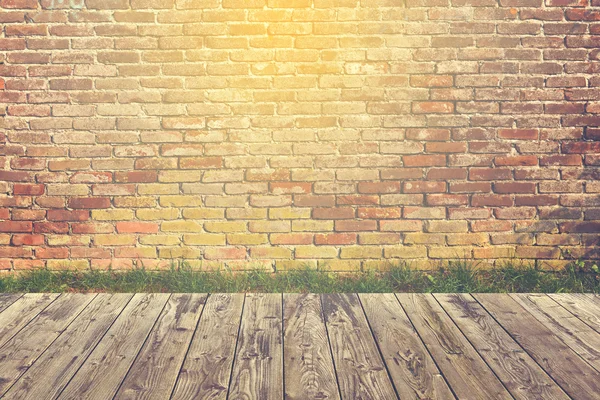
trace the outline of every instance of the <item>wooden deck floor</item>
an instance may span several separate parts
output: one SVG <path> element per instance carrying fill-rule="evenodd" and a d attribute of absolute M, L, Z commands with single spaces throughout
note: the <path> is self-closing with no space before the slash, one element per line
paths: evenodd
<path fill-rule="evenodd" d="M 454 399 L 600 399 L 600 297 L 594 295 L 420 294 L 311 295 L 285 294 L 62 294 L 0 294 L 0 397 L 7 399 L 262 399 Z"/>

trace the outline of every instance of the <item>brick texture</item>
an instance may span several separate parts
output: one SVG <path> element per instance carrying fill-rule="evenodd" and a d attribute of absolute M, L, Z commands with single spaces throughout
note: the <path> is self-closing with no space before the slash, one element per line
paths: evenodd
<path fill-rule="evenodd" d="M 561 267 L 570 258 L 599 259 L 600 251 L 600 3 L 594 0 L 33 0 L 0 0 L 0 268 L 166 268 L 175 259 L 186 259 L 194 266 L 279 269 L 326 266 L 343 271 L 383 267 L 403 260 L 420 269 L 457 257 L 477 260 L 487 267 L 514 258 L 538 261 L 547 268 Z"/>

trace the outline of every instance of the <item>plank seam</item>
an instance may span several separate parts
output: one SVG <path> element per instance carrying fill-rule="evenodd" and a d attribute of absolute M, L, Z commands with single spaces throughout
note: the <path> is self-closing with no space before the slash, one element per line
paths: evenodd
<path fill-rule="evenodd" d="M 126 374 L 124 374 L 122 379 L 116 391 L 112 398 L 114 400 L 117 396 L 133 366 L 137 360 L 139 356 L 147 342 L 157 323 L 165 309 L 168 303 L 172 296 L 172 292 L 165 302 L 161 311 L 157 315 L 157 317 L 153 324 L 152 328 L 149 330 L 147 335 L 144 341 L 140 347 L 138 352 L 129 367 Z"/>
<path fill-rule="evenodd" d="M 233 360 L 231 365 L 230 376 L 227 390 L 226 399 L 229 399 L 232 381 L 233 377 L 233 373 L 237 359 L 237 353 L 239 341 L 240 334 L 243 320 L 245 309 L 246 297 L 245 293 L 242 306 L 242 310 L 240 316 L 238 328 L 238 332 L 236 338 L 236 343 L 234 349 L 233 356 Z"/>
<path fill-rule="evenodd" d="M 454 320 L 448 312 L 439 301 L 437 297 L 432 293 L 431 295 L 433 298 L 448 317 L 452 323 L 473 349 L 474 351 L 483 362 L 497 379 L 504 388 L 509 395 L 514 399 L 516 398 L 511 392 L 506 385 L 500 378 L 495 371 L 486 360 L 480 353 L 472 342 L 459 326 Z M 474 297 L 470 293 L 466 294 L 472 298 Z M 484 309 L 486 313 L 488 311 Z"/>
<path fill-rule="evenodd" d="M 555 329 L 545 321 L 539 319 L 533 312 L 529 311 L 529 307 L 537 307 L 541 313 L 545 313 L 543 309 L 536 305 L 530 305 L 526 303 L 525 305 L 521 305 L 515 294 L 509 294 L 509 296 L 523 308 L 529 312 L 537 321 L 551 331 L 555 332 Z M 600 373 L 600 368 L 599 368 L 591 363 L 585 358 L 570 344 L 565 341 L 560 335 L 554 334 L 555 337 L 559 340 L 569 349 L 579 357 L 584 363 L 588 364 L 591 368 Z M 530 294 L 522 294 L 527 296 Z M 596 331 L 592 329 L 594 332 Z M 527 301 L 531 302 L 530 300 Z M 578 319 L 577 317 L 574 318 Z"/>
<path fill-rule="evenodd" d="M 401 399 L 393 379 L 389 370 L 389 368 L 385 361 L 385 359 L 377 341 L 370 322 L 359 294 L 357 294 L 358 301 L 368 326 L 371 333 L 371 337 L 375 343 L 375 345 L 382 361 L 389 379 L 391 383 L 395 393 L 398 399 Z"/>
<path fill-rule="evenodd" d="M 416 334 L 419 339 L 423 345 L 424 348 L 427 352 L 442 377 L 455 398 L 455 399 L 459 399 L 458 395 L 455 393 L 454 389 L 446 377 L 444 373 L 425 342 L 413 322 L 410 316 L 406 311 L 402 303 L 399 299 L 396 293 L 393 294 L 402 309 Z"/>
<path fill-rule="evenodd" d="M 73 319 L 55 338 L 52 342 L 47 345 L 44 349 L 27 367 L 22 370 L 19 376 L 4 392 L 0 394 L 0 398 L 7 394 L 12 388 L 23 376 L 35 363 L 62 335 L 79 317 L 89 306 L 98 296 L 96 293 L 91 299 Z M 58 295 L 56 299 L 62 296 Z M 37 318 L 38 314 L 34 319 Z M 55 303 L 51 302 L 50 304 Z"/>
<path fill-rule="evenodd" d="M 11 306 L 17 301 L 23 297 L 25 295 L 22 293 L 20 293 L 13 301 L 6 305 L 5 306 L 0 312 L 0 317 L 3 312 Z M 7 296 L 10 294 L 6 293 Z"/>
<path fill-rule="evenodd" d="M 583 319 L 575 314 L 552 296 L 550 296 L 547 294 L 545 295 L 549 297 L 549 298 L 557 304 L 586 325 L 599 334 L 600 334 L 600 331 L 595 327 L 591 325 Z"/>
<path fill-rule="evenodd" d="M 328 345 L 333 365 L 336 381 L 338 392 L 340 399 L 343 399 L 336 365 L 330 338 L 329 333 L 326 315 L 323 308 L 323 303 L 322 294 L 319 295 L 320 311 L 324 322 Z"/>
<path fill-rule="evenodd" d="M 207 293 L 204 303 L 197 322 L 194 329 L 194 333 L 192 335 L 181 364 L 177 376 L 170 394 L 169 398 L 170 400 L 173 396 L 177 387 L 181 373 L 181 372 L 189 354 L 190 349 L 193 342 L 203 315 L 206 308 L 206 304 L 207 304 L 211 295 L 210 293 Z"/>
<path fill-rule="evenodd" d="M 86 358 L 72 375 L 64 386 L 57 394 L 56 399 L 60 398 L 62 394 L 73 380 L 78 373 L 88 360 L 95 350 L 104 339 L 109 331 L 123 312 L 131 302 L 135 294 L 132 294 L 130 298 L 117 315 L 109 325 L 103 334 Z"/>
<path fill-rule="evenodd" d="M 25 325 L 4 342 L 0 348 L 1 349 L 16 336 L 24 329 L 29 326 L 29 324 L 37 318 L 44 311 L 62 296 L 64 294 L 60 294 L 52 300 L 44 307 L 39 310 Z M 25 296 L 20 297 L 21 298 Z"/>
<path fill-rule="evenodd" d="M 490 311 L 488 311 L 484 304 L 479 301 L 476 296 L 472 296 L 475 300 L 491 317 L 498 325 L 502 327 L 502 328 L 521 348 L 524 352 L 528 354 L 531 359 L 547 374 L 551 380 L 555 382 L 563 391 L 569 398 L 573 398 L 561 384 L 544 368 L 542 364 L 540 364 L 532 354 L 523 346 L 521 344 L 514 335 L 511 334 L 496 318 Z M 522 309 L 528 313 L 530 312 L 528 310 Z"/>

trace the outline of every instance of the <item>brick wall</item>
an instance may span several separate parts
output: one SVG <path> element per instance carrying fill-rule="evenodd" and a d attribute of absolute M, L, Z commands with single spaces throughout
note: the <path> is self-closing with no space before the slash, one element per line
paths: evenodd
<path fill-rule="evenodd" d="M 419 268 L 456 257 L 476 259 L 486 266 L 512 258 L 541 261 L 543 266 L 558 267 L 570 258 L 599 258 L 600 215 L 600 0 L 0 0 L 0 269 L 55 268 L 96 268 L 167 267 L 172 259 L 187 259 L 194 265 L 263 266 L 280 270 L 300 265 L 328 265 L 335 270 L 378 268 L 404 260 Z"/>

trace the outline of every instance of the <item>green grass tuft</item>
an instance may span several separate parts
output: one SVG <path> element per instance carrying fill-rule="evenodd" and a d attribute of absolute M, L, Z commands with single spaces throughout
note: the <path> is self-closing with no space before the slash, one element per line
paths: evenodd
<path fill-rule="evenodd" d="M 493 270 L 477 269 L 475 264 L 462 260 L 442 265 L 434 271 L 417 271 L 406 265 L 395 265 L 384 271 L 369 271 L 353 273 L 338 273 L 307 268 L 285 272 L 274 273 L 258 270 L 239 272 L 224 270 L 206 272 L 191 269 L 185 263 L 175 264 L 168 271 L 153 271 L 138 269 L 127 271 L 68 271 L 54 272 L 47 270 L 34 270 L 19 274 L 7 274 L 0 277 L 0 292 L 169 292 L 192 293 L 225 292 L 260 292 L 273 293 L 288 292 L 337 293 L 426 292 L 448 293 L 453 292 L 544 292 L 550 293 L 569 292 L 585 292 L 600 293 L 600 274 L 596 265 L 574 262 L 563 270 L 553 272 L 543 271 L 532 266 L 509 263 Z"/>

